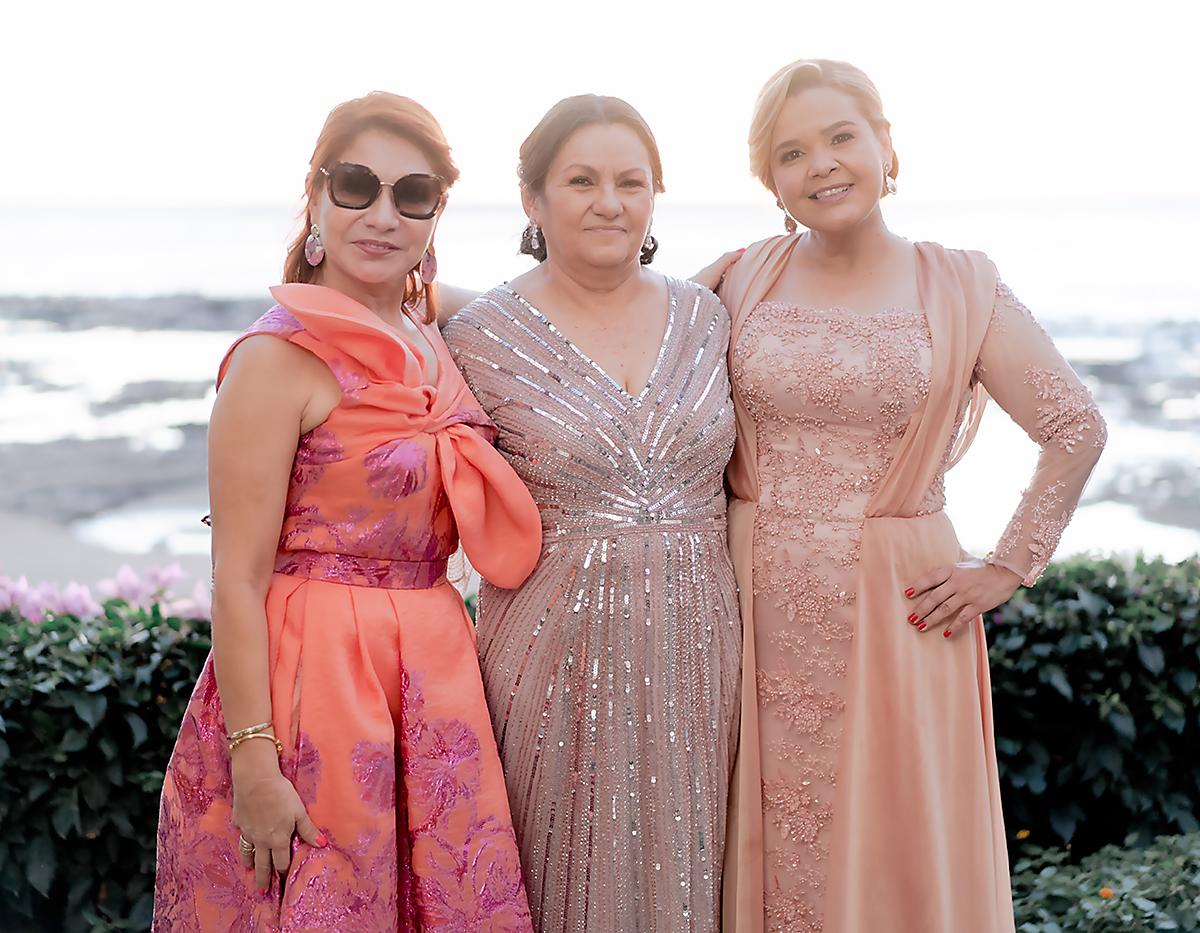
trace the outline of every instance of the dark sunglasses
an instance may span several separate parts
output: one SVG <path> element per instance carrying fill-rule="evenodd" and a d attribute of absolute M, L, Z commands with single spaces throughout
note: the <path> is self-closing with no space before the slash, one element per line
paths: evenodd
<path fill-rule="evenodd" d="M 356 163 L 338 162 L 329 169 L 321 167 L 320 172 L 329 179 L 329 192 L 332 202 L 338 207 L 355 210 L 367 209 L 377 198 L 382 188 L 389 187 L 397 211 L 404 217 L 421 220 L 432 218 L 440 207 L 445 190 L 445 179 L 438 175 L 421 173 L 408 174 L 389 184 L 384 184 L 370 168 Z"/>

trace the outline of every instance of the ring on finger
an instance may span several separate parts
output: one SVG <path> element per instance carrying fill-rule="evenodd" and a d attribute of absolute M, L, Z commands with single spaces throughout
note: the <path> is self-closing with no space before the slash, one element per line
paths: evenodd
<path fill-rule="evenodd" d="M 255 851 L 255 845 L 247 840 L 244 835 L 240 834 L 239 835 L 238 845 L 241 852 L 247 855 L 253 854 Z"/>

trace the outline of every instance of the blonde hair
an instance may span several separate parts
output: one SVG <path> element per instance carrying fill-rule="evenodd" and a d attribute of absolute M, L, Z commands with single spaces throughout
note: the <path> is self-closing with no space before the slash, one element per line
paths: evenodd
<path fill-rule="evenodd" d="M 787 100 L 801 91 L 817 87 L 826 87 L 838 90 L 855 98 L 871 126 L 877 131 L 890 131 L 890 123 L 884 116 L 880 95 L 875 85 L 862 70 L 848 63 L 823 59 L 802 59 L 786 65 L 767 81 L 760 92 L 755 105 L 748 137 L 751 171 L 772 193 L 776 193 L 772 168 L 771 142 L 776 122 Z M 898 176 L 899 161 L 893 150 L 889 175 L 894 179 Z"/>

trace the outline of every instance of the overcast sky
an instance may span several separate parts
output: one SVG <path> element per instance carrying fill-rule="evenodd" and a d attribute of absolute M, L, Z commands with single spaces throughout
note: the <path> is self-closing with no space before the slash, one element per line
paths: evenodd
<path fill-rule="evenodd" d="M 759 86 L 780 66 L 801 56 L 843 58 L 863 67 L 880 87 L 901 163 L 900 190 L 919 198 L 950 201 L 1000 197 L 1161 199 L 1200 198 L 1200 138 L 1197 18 L 1188 2 L 905 2 L 580 3 L 333 2 L 51 3 L 8 5 L 0 70 L 5 132 L 0 152 L 0 204 L 279 204 L 297 199 L 315 138 L 330 106 L 375 88 L 410 95 L 431 109 L 444 125 L 463 175 L 452 196 L 461 203 L 511 203 L 516 197 L 514 166 L 519 143 L 549 106 L 563 96 L 588 91 L 623 96 L 643 112 L 661 142 L 669 196 L 678 203 L 751 202 L 767 197 L 748 174 L 745 138 L 751 107 Z"/>

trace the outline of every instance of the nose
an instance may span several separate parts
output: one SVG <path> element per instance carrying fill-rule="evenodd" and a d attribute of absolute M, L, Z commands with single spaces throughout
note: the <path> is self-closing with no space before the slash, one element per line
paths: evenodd
<path fill-rule="evenodd" d="M 622 204 L 617 194 L 615 185 L 610 182 L 606 182 L 597 186 L 592 209 L 598 215 L 607 218 L 614 218 L 622 212 Z"/>
<path fill-rule="evenodd" d="M 837 170 L 838 165 L 836 160 L 828 149 L 820 149 L 810 154 L 809 171 L 810 177 L 819 178 L 825 178 Z"/>
<path fill-rule="evenodd" d="M 401 221 L 401 217 L 396 208 L 391 187 L 382 187 L 373 203 L 365 211 L 367 224 L 374 229 L 383 230 L 391 230 L 396 228 Z"/>

